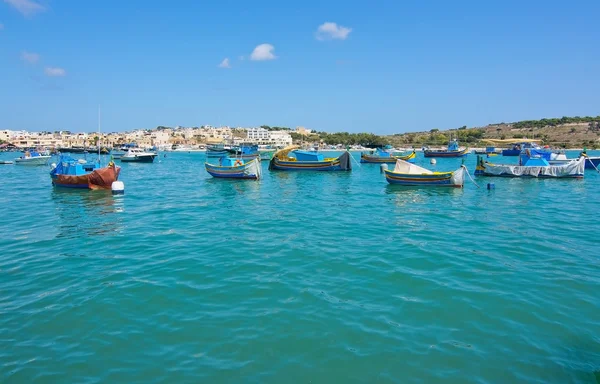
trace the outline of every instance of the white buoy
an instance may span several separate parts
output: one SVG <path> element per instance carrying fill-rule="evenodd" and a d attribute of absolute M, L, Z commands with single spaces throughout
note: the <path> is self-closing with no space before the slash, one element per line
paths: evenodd
<path fill-rule="evenodd" d="M 124 194 L 124 183 L 121 181 L 114 181 L 111 186 L 112 194 L 115 195 L 120 194 Z"/>
<path fill-rule="evenodd" d="M 385 170 L 388 170 L 388 165 L 384 163 L 380 165 L 380 172 L 381 174 L 385 173 Z"/>
<path fill-rule="evenodd" d="M 431 159 L 430 162 L 430 164 L 434 164 L 435 166 L 436 162 L 436 159 Z"/>
<path fill-rule="evenodd" d="M 55 169 L 57 165 L 55 164 L 57 163 L 52 163 L 51 165 L 51 169 Z"/>

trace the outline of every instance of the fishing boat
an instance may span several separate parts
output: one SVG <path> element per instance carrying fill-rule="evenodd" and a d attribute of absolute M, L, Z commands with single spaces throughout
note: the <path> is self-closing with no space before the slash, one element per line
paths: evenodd
<path fill-rule="evenodd" d="M 486 155 L 490 155 L 492 156 L 501 154 L 502 152 L 501 150 L 497 149 L 493 146 L 488 146 L 484 149 L 478 149 L 474 150 L 474 153 L 477 154 Z"/>
<path fill-rule="evenodd" d="M 520 161 L 518 165 L 500 164 L 496 164 L 485 161 L 479 155 L 477 160 L 476 175 L 487 176 L 512 177 L 560 178 L 584 178 L 585 159 L 584 155 L 578 159 L 562 164 L 551 165 L 544 157 L 537 155 L 527 153 L 526 152 L 520 156 Z"/>
<path fill-rule="evenodd" d="M 413 152 L 407 155 L 397 156 L 387 151 L 378 148 L 374 154 L 361 153 L 360 163 L 375 163 L 379 164 L 386 163 L 396 163 L 397 160 L 402 160 L 410 162 L 414 162 L 416 157 L 416 153 L 413 149 Z"/>
<path fill-rule="evenodd" d="M 260 159 L 256 157 L 250 160 L 240 159 L 241 158 L 221 157 L 218 165 L 212 164 L 205 162 L 205 168 L 210 175 L 216 178 L 245 179 L 253 179 L 258 180 L 261 176 L 261 166 Z"/>
<path fill-rule="evenodd" d="M 468 155 L 469 151 L 468 148 L 459 149 L 458 141 L 454 139 L 449 142 L 446 150 L 432 150 L 428 149 L 424 150 L 424 157 L 462 157 Z"/>
<path fill-rule="evenodd" d="M 209 157 L 219 157 L 227 156 L 229 153 L 228 148 L 223 144 L 215 144 L 211 145 L 207 145 L 206 148 L 206 156 Z"/>
<path fill-rule="evenodd" d="M 269 170 L 305 171 L 347 171 L 351 170 L 351 161 L 349 152 L 345 152 L 338 157 L 332 158 L 325 158 L 323 154 L 317 152 L 299 151 L 300 146 L 290 146 L 276 152 L 275 153 L 269 164 Z"/>
<path fill-rule="evenodd" d="M 61 155 L 58 163 L 53 168 L 50 173 L 53 186 L 70 188 L 91 189 L 110 189 L 113 182 L 118 180 L 121 168 L 115 165 L 112 161 L 105 167 L 100 167 L 99 161 L 93 163 L 89 163 L 83 159 L 76 160 L 67 155 Z"/>
<path fill-rule="evenodd" d="M 51 157 L 50 155 L 46 155 L 35 151 L 26 151 L 23 156 L 15 159 L 14 161 L 16 165 L 39 166 L 43 165 L 47 165 Z"/>
<path fill-rule="evenodd" d="M 147 152 L 139 148 L 130 148 L 126 154 L 122 156 L 120 160 L 123 162 L 133 162 L 152 163 L 157 154 L 152 152 Z"/>
<path fill-rule="evenodd" d="M 254 144 L 241 144 L 241 145 L 233 147 L 227 150 L 232 156 L 238 159 L 251 159 L 255 158 L 260 157 L 258 145 Z"/>
<path fill-rule="evenodd" d="M 464 179 L 465 167 L 463 166 L 454 171 L 446 172 L 435 172 L 408 162 L 403 160 L 397 160 L 394 170 L 389 170 L 385 169 L 385 177 L 388 183 L 406 186 L 444 187 L 453 187 L 462 188 L 464 184 Z"/>

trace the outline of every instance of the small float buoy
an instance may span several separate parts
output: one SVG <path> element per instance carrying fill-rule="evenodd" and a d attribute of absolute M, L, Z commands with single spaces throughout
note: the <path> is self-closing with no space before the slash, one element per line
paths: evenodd
<path fill-rule="evenodd" d="M 437 160 L 436 162 L 436 159 L 431 159 L 430 162 L 430 164 L 436 164 Z"/>
<path fill-rule="evenodd" d="M 112 194 L 115 195 L 120 194 L 124 194 L 124 183 L 121 181 L 114 181 L 111 185 Z"/>
<path fill-rule="evenodd" d="M 52 163 L 51 165 L 51 169 L 55 169 L 57 165 L 55 164 L 57 163 Z"/>
<path fill-rule="evenodd" d="M 381 174 L 385 173 L 385 170 L 388 170 L 388 165 L 386 164 L 381 164 L 380 167 L 380 172 Z"/>
<path fill-rule="evenodd" d="M 495 189 L 495 184 L 493 183 L 488 183 L 487 185 L 487 189 L 490 190 Z"/>

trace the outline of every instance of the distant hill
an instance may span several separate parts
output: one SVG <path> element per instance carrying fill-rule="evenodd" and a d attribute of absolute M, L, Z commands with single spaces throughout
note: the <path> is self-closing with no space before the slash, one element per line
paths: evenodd
<path fill-rule="evenodd" d="M 543 143 L 554 147 L 571 148 L 579 148 L 586 147 L 591 149 L 600 148 L 600 116 L 594 117 L 581 117 L 577 116 L 536 120 L 521 121 L 512 123 L 500 123 L 479 127 L 468 128 L 464 126 L 459 128 L 442 131 L 434 129 L 427 132 L 414 132 L 391 135 L 386 137 L 393 146 L 400 146 L 445 145 L 451 137 L 457 138 L 462 145 L 477 146 L 485 146 L 484 139 L 518 139 L 522 138 L 537 139 L 542 139 Z"/>

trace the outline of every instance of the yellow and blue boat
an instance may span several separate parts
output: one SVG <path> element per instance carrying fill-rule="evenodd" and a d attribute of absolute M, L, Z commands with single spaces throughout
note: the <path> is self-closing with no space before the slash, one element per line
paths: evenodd
<path fill-rule="evenodd" d="M 351 170 L 351 161 L 349 152 L 345 152 L 338 157 L 332 158 L 325 158 L 323 154 L 318 152 L 298 151 L 299 146 L 289 146 L 275 153 L 269 164 L 269 170 L 302 171 L 347 171 Z"/>
<path fill-rule="evenodd" d="M 391 153 L 384 150 L 378 148 L 374 154 L 361 153 L 360 163 L 374 163 L 378 164 L 389 163 L 394 164 L 398 159 L 410 162 L 414 162 L 416 157 L 416 153 L 413 149 L 413 152 L 407 155 L 399 156 L 395 156 Z"/>
<path fill-rule="evenodd" d="M 408 162 L 401 160 L 397 160 L 394 170 L 385 170 L 385 177 L 388 183 L 406 186 L 429 187 L 453 187 L 462 188 L 464 184 L 464 179 L 465 167 L 463 166 L 454 171 L 448 172 L 435 172 Z"/>
<path fill-rule="evenodd" d="M 205 166 L 208 173 L 212 176 L 216 178 L 243 179 L 251 179 L 258 180 L 261 176 L 261 164 L 259 158 L 255 157 L 251 160 L 247 160 L 238 158 L 223 157 L 219 159 L 219 165 L 207 163 L 206 161 Z"/>

